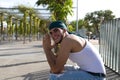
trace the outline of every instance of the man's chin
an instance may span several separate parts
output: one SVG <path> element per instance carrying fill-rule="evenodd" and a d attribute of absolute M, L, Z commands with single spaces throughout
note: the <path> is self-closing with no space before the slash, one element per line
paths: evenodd
<path fill-rule="evenodd" d="M 57 39 L 53 41 L 57 44 L 62 42 L 62 38 L 61 39 Z"/>
<path fill-rule="evenodd" d="M 55 44 L 58 44 L 60 42 L 55 42 Z"/>
<path fill-rule="evenodd" d="M 58 45 L 59 41 L 54 41 L 56 45 L 57 43 Z"/>

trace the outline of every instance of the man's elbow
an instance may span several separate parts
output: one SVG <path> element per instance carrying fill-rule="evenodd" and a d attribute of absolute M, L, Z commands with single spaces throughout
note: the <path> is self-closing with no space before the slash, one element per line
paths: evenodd
<path fill-rule="evenodd" d="M 63 67 L 62 69 L 60 68 L 61 69 L 57 68 L 51 68 L 52 73 L 57 74 L 59 74 L 63 72 Z"/>

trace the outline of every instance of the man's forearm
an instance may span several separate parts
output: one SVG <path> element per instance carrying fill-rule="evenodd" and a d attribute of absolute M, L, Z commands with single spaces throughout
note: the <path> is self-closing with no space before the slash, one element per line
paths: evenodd
<path fill-rule="evenodd" d="M 54 53 L 50 50 L 45 50 L 46 55 L 47 59 L 48 62 L 51 69 L 50 72 L 53 73 L 57 74 L 61 73 L 64 69 L 64 66 L 63 68 L 59 68 L 58 63 L 57 65 L 56 60 L 57 56 L 53 54 Z"/>
<path fill-rule="evenodd" d="M 51 68 L 51 69 L 55 66 L 56 62 L 56 57 L 51 50 L 44 50 L 46 55 L 47 60 Z"/>

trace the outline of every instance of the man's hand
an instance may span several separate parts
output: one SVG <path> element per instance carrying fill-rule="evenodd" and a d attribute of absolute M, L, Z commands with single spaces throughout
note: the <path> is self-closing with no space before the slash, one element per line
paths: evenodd
<path fill-rule="evenodd" d="M 52 48 L 51 43 L 51 39 L 49 34 L 45 34 L 43 38 L 43 47 L 46 51 L 47 48 L 47 50 L 51 50 Z"/>

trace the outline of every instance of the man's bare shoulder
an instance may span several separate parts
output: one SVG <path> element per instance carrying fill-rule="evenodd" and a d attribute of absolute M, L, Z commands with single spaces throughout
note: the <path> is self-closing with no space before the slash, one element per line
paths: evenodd
<path fill-rule="evenodd" d="M 67 36 L 66 36 L 61 43 L 61 45 L 69 46 L 67 45 L 72 46 L 75 44 L 79 43 L 79 37 L 75 35 L 71 34 Z"/>
<path fill-rule="evenodd" d="M 74 35 L 71 34 L 67 36 L 63 39 L 64 44 L 65 43 L 72 43 L 70 42 L 76 39 L 74 38 L 78 38 Z"/>
<path fill-rule="evenodd" d="M 63 42 L 63 45 L 68 47 L 72 49 L 72 52 L 77 52 L 81 50 L 85 45 L 85 41 L 86 43 L 85 39 L 82 38 L 78 36 L 74 35 L 70 35 L 66 37 Z"/>

